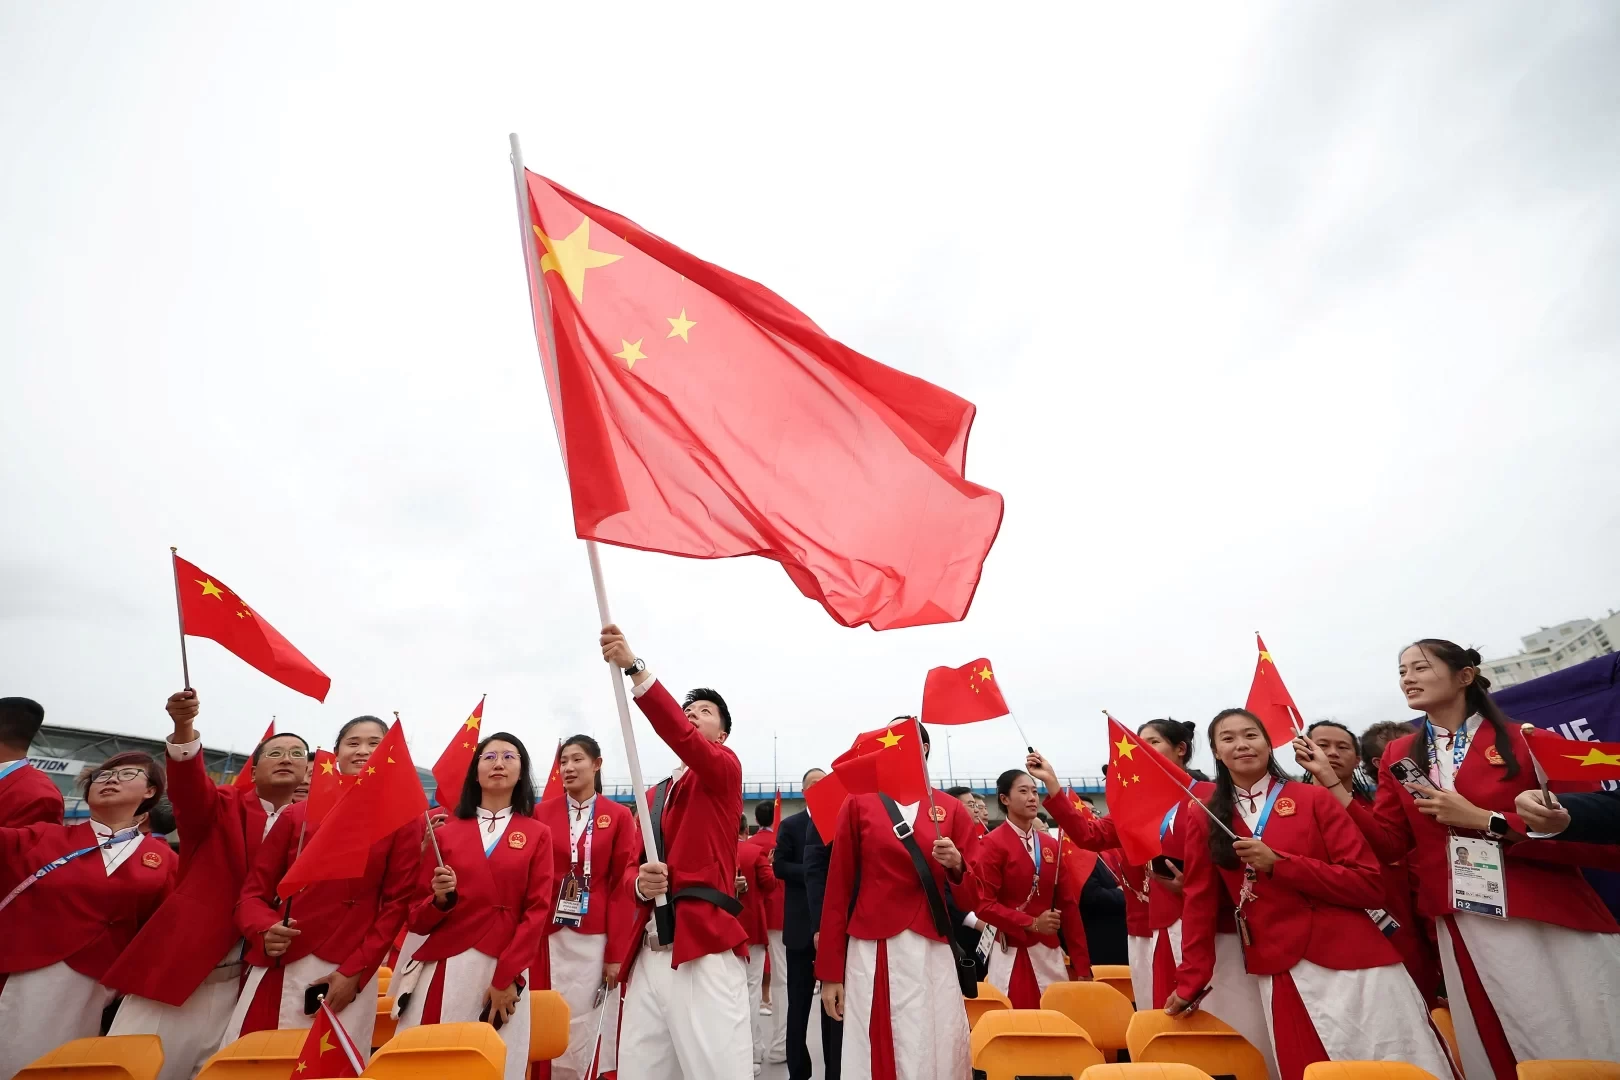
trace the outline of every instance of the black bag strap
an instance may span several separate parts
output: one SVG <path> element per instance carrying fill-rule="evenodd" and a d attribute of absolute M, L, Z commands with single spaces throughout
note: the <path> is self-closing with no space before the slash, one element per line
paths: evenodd
<path fill-rule="evenodd" d="M 931 916 L 936 930 L 955 950 L 956 946 L 953 932 L 942 896 L 924 855 L 914 836 L 914 830 L 901 814 L 897 804 L 889 795 L 880 793 L 880 798 L 891 821 L 895 836 L 906 849 L 917 872 L 930 909 Z"/>
<path fill-rule="evenodd" d="M 743 904 L 736 898 L 709 886 L 695 885 L 671 893 L 671 901 L 677 901 L 687 899 L 696 899 L 710 903 L 731 915 L 740 918 L 744 910 Z"/>
<path fill-rule="evenodd" d="M 659 783 L 656 789 L 650 813 L 651 826 L 654 837 L 658 861 L 665 862 L 665 842 L 662 827 L 662 819 L 666 803 L 675 779 L 670 777 Z"/>

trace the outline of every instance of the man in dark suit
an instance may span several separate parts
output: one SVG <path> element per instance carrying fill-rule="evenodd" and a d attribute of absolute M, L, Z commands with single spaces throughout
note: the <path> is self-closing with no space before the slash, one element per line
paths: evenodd
<path fill-rule="evenodd" d="M 818 922 L 813 922 L 806 886 L 805 858 L 808 835 L 816 832 L 807 810 L 786 817 L 778 826 L 774 860 L 775 875 L 784 888 L 783 943 L 786 955 L 787 997 L 786 1055 L 790 1080 L 810 1080 L 812 1065 L 806 1042 L 808 1023 L 815 996 L 814 991 L 815 935 Z M 810 769 L 803 777 L 801 788 L 805 792 L 826 774 L 821 769 Z"/>
<path fill-rule="evenodd" d="M 812 945 L 819 943 L 819 930 L 822 920 L 822 909 L 828 870 L 830 863 L 830 845 L 823 842 L 813 822 L 805 831 L 804 856 L 804 880 L 809 919 L 813 932 Z M 820 1015 L 823 1058 L 827 1080 L 840 1080 L 843 1027 L 842 1021 L 834 1020 L 823 1007 L 817 1009 Z M 790 1032 L 790 1070 L 793 1061 Z M 793 977 L 790 970 L 790 998 Z M 795 1078 L 799 1073 L 789 1073 Z"/>
<path fill-rule="evenodd" d="M 1563 841 L 1599 844 L 1620 844 L 1620 790 L 1556 795 L 1557 807 L 1544 806 L 1540 791 L 1531 790 L 1521 793 L 1516 800 L 1516 809 L 1538 836 L 1554 836 Z"/>

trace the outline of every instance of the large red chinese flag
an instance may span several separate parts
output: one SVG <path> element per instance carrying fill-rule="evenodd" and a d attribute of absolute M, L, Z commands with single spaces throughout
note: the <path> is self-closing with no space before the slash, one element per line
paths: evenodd
<path fill-rule="evenodd" d="M 291 1074 L 299 1080 L 330 1080 L 334 1078 L 358 1078 L 363 1068 L 360 1054 L 338 1018 L 323 1001 L 316 1013 Z"/>
<path fill-rule="evenodd" d="M 1165 758 L 1110 716 L 1108 722 L 1110 759 L 1105 791 L 1110 816 L 1116 826 L 1121 846 L 1130 864 L 1142 865 L 1161 852 L 1161 828 L 1170 809 L 1185 800 L 1191 779 L 1182 769 Z"/>
<path fill-rule="evenodd" d="M 966 615 L 1003 514 L 1001 495 L 964 479 L 965 450 L 975 406 L 943 389 L 878 363 L 835 341 L 786 301 L 754 282 L 706 262 L 535 174 L 527 173 L 529 222 L 554 329 L 555 358 L 540 331 L 548 391 L 562 440 L 578 537 L 698 559 L 758 555 L 779 561 L 803 594 L 821 603 L 839 624 L 883 629 L 960 620 Z"/>
<path fill-rule="evenodd" d="M 439 806 L 453 811 L 459 802 L 464 780 L 480 739 L 480 727 L 483 714 L 484 697 L 480 701 L 468 717 L 459 727 L 431 770 L 436 782 L 435 800 Z"/>
<path fill-rule="evenodd" d="M 322 702 L 330 687 L 330 679 L 223 583 L 176 555 L 173 558 L 182 631 L 186 635 L 212 639 L 258 670 L 286 686 Z"/>
<path fill-rule="evenodd" d="M 252 787 L 254 783 L 254 765 L 250 754 L 248 759 L 243 765 L 233 783 L 234 787 L 243 788 Z M 261 744 L 274 736 L 275 732 L 274 720 L 272 720 L 261 739 Z"/>
<path fill-rule="evenodd" d="M 925 724 L 961 725 L 1010 715 L 988 660 L 981 658 L 961 667 L 934 667 L 927 673 L 923 695 L 922 718 Z"/>
<path fill-rule="evenodd" d="M 916 720 L 907 718 L 858 736 L 851 748 L 833 761 L 831 771 L 805 794 L 807 809 L 824 840 L 831 842 L 839 809 L 850 794 L 886 793 L 900 803 L 912 803 L 923 799 L 930 787 L 919 748 Z"/>
<path fill-rule="evenodd" d="M 353 783 L 326 815 L 321 827 L 310 836 L 301 854 L 284 875 L 277 889 L 285 899 L 313 881 L 351 878 L 364 874 L 370 847 L 427 811 L 427 799 L 407 748 L 401 724 L 396 721 L 354 778 Z"/>
<path fill-rule="evenodd" d="M 1537 765 L 1548 780 L 1565 782 L 1574 781 L 1594 782 L 1620 779 L 1620 744 L 1566 739 L 1552 732 L 1532 728 L 1523 732 Z"/>
<path fill-rule="evenodd" d="M 307 799 L 307 819 L 311 826 L 319 824 L 336 804 L 339 799 L 353 784 L 354 777 L 346 776 L 337 770 L 335 756 L 329 751 L 318 749 L 315 755 Z"/>
<path fill-rule="evenodd" d="M 1274 747 L 1282 747 L 1291 742 L 1303 727 L 1300 713 L 1284 683 L 1263 641 L 1257 632 L 1258 660 L 1246 706 L 1247 710 L 1258 716 L 1264 725 Z"/>

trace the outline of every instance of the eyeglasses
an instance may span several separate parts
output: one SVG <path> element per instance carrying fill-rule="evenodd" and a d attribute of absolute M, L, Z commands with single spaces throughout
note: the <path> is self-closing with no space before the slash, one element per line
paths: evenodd
<path fill-rule="evenodd" d="M 92 775 L 92 783 L 102 783 L 114 781 L 125 782 L 149 776 L 145 769 L 136 767 L 127 767 L 115 769 L 103 770 Z"/>
<path fill-rule="evenodd" d="M 514 763 L 519 761 L 520 757 L 516 752 L 510 751 L 503 752 L 487 752 L 480 757 L 482 761 L 488 763 L 494 763 L 498 762 L 507 763 Z"/>
<path fill-rule="evenodd" d="M 301 761 L 307 758 L 307 751 L 301 748 L 294 748 L 285 750 L 278 748 L 265 751 L 260 755 L 263 760 L 277 761 L 285 759 L 290 759 L 294 761 Z"/>

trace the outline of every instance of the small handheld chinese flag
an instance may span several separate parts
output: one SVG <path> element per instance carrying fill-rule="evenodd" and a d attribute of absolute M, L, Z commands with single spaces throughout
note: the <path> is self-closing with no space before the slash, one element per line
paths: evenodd
<path fill-rule="evenodd" d="M 312 826 L 320 823 L 341 797 L 353 784 L 354 778 L 343 774 L 337 770 L 335 756 L 329 751 L 319 748 L 315 755 L 307 799 L 307 820 Z"/>
<path fill-rule="evenodd" d="M 1566 739 L 1550 731 L 1531 729 L 1523 733 L 1537 765 L 1548 780 L 1567 782 L 1620 780 L 1620 744 Z"/>
<path fill-rule="evenodd" d="M 457 730 L 431 770 L 436 782 L 436 800 L 440 806 L 453 811 L 459 802 L 463 783 L 480 739 L 480 729 L 485 700 L 482 696 L 480 701 Z"/>
<path fill-rule="evenodd" d="M 176 555 L 172 555 L 182 634 L 214 640 L 256 669 L 294 690 L 324 702 L 330 687 L 330 679 L 223 583 Z"/>
<path fill-rule="evenodd" d="M 360 1056 L 352 1040 L 337 1017 L 323 999 L 320 1005 L 293 1068 L 292 1075 L 300 1080 L 328 1080 L 332 1078 L 358 1078 L 363 1068 Z"/>
<path fill-rule="evenodd" d="M 1303 729 L 1301 715 L 1282 679 L 1265 644 L 1257 632 L 1258 660 L 1246 705 L 1247 710 L 1259 717 L 1267 732 L 1273 746 L 1278 748 L 1288 745 Z"/>
<path fill-rule="evenodd" d="M 1109 715 L 1107 722 L 1110 760 L 1105 792 L 1110 817 L 1115 824 L 1121 847 L 1130 863 L 1143 865 L 1161 852 L 1161 837 L 1168 812 L 1188 798 L 1187 788 L 1192 780 L 1180 767 L 1170 762 Z"/>
<path fill-rule="evenodd" d="M 885 727 L 860 734 L 850 749 L 832 761 L 832 770 L 805 793 L 807 807 L 817 828 L 824 840 L 831 842 L 839 810 L 849 795 L 880 793 L 888 795 L 899 803 L 918 802 L 926 796 L 929 786 L 920 749 L 917 721 L 905 717 Z"/>
<path fill-rule="evenodd" d="M 254 785 L 254 765 L 250 754 L 250 756 L 231 785 L 238 788 L 248 788 Z M 275 724 L 273 719 L 261 739 L 261 744 L 274 736 L 275 732 Z"/>
<path fill-rule="evenodd" d="M 959 725 L 1007 716 L 1009 712 L 988 659 L 981 658 L 961 667 L 934 667 L 927 673 L 923 695 L 922 718 L 926 724 Z"/>
<path fill-rule="evenodd" d="M 406 745 L 402 724 L 396 721 L 357 773 L 351 786 L 331 809 L 321 827 L 310 835 L 301 855 L 292 863 L 277 888 L 284 900 L 314 881 L 357 877 L 364 874 L 370 847 L 427 811 L 427 799 Z"/>
<path fill-rule="evenodd" d="M 560 773 L 560 756 L 562 743 L 559 739 L 557 750 L 553 757 L 553 763 L 539 801 L 544 802 L 556 798 L 562 798 L 566 791 Z"/>
<path fill-rule="evenodd" d="M 775 792 L 773 807 L 772 828 L 778 835 L 780 834 L 782 818 L 782 796 L 779 786 Z"/>

